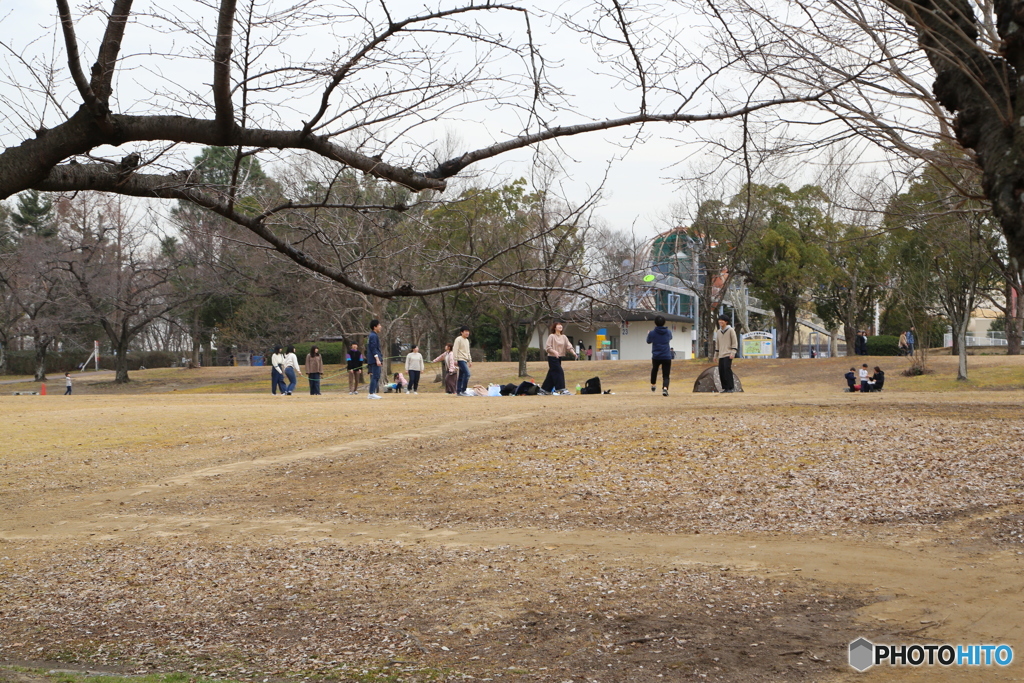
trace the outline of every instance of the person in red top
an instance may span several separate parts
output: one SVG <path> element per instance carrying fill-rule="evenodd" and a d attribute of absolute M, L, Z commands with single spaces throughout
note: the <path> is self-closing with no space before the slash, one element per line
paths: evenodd
<path fill-rule="evenodd" d="M 556 322 L 551 325 L 550 333 L 545 344 L 545 348 L 549 367 L 547 375 L 541 387 L 541 392 L 548 394 L 568 394 L 565 385 L 564 371 L 561 366 L 561 356 L 571 353 L 576 358 L 576 351 L 569 339 L 562 333 L 563 327 L 562 323 Z"/>

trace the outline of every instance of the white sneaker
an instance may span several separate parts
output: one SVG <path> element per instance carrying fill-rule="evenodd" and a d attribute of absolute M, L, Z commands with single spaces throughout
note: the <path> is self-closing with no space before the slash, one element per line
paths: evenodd
<path fill-rule="evenodd" d="M 383 398 L 379 395 L 375 394 L 369 394 L 368 397 L 370 399 L 381 399 Z"/>

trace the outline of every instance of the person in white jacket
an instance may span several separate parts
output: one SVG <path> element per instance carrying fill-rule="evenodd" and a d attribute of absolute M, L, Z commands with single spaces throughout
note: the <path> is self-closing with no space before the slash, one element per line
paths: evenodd
<path fill-rule="evenodd" d="M 421 374 L 424 368 L 424 360 L 419 350 L 418 345 L 414 345 L 405 360 L 405 368 L 409 376 L 407 392 L 413 394 L 418 394 L 418 387 Z"/>
<path fill-rule="evenodd" d="M 275 346 L 271 358 L 272 378 L 272 394 L 276 395 L 279 388 L 282 395 L 286 395 L 287 391 L 285 380 L 285 356 L 282 352 L 282 346 Z"/>
<path fill-rule="evenodd" d="M 284 373 L 287 378 L 288 382 L 285 392 L 286 395 L 292 395 L 297 383 L 297 374 L 302 375 L 301 367 L 295 352 L 294 346 L 289 345 L 285 356 L 284 367 Z"/>

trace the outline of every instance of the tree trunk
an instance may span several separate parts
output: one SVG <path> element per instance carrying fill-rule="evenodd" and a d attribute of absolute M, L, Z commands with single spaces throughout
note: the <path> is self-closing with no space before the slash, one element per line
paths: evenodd
<path fill-rule="evenodd" d="M 1008 347 L 1007 355 L 1021 355 L 1022 336 L 1024 336 L 1024 304 L 1021 300 L 1021 292 L 1013 287 L 1008 287 L 1007 310 L 1005 329 Z"/>
<path fill-rule="evenodd" d="M 529 344 L 528 341 L 521 345 L 518 350 L 518 377 L 525 377 L 529 376 L 527 363 L 528 357 L 528 350 Z"/>
<path fill-rule="evenodd" d="M 843 330 L 846 343 L 847 352 L 847 356 L 853 356 L 856 345 L 856 339 L 858 330 L 854 327 L 844 322 Z"/>
<path fill-rule="evenodd" d="M 125 384 L 130 382 L 128 371 L 128 359 L 127 355 L 130 339 L 126 333 L 122 333 L 121 337 L 114 341 L 116 354 L 115 357 L 115 384 Z"/>
<path fill-rule="evenodd" d="M 0 375 L 4 375 L 8 374 L 8 364 L 7 345 L 4 343 L 0 343 Z"/>
<path fill-rule="evenodd" d="M 797 309 L 789 307 L 774 307 L 773 312 L 775 316 L 778 335 L 778 358 L 792 358 L 796 328 Z"/>
<path fill-rule="evenodd" d="M 1024 317 L 1018 317 L 1014 318 L 1008 318 L 1006 322 L 1006 333 L 1008 348 L 1007 355 L 1021 355 L 1021 350 L 1022 336 L 1024 336 Z"/>
<path fill-rule="evenodd" d="M 966 333 L 970 318 L 969 311 L 962 321 L 957 322 L 955 329 L 954 340 L 954 345 L 958 350 L 958 367 L 957 380 L 964 381 L 968 379 L 967 368 L 967 356 Z"/>
<path fill-rule="evenodd" d="M 34 330 L 33 335 L 35 350 L 35 358 L 34 381 L 41 382 L 46 381 L 46 356 L 49 343 L 49 339 L 44 339 L 44 337 L 38 330 Z"/>

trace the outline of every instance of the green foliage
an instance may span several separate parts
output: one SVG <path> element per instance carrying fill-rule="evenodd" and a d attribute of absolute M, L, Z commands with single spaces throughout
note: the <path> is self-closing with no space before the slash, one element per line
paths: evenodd
<path fill-rule="evenodd" d="M 295 345 L 296 353 L 300 363 L 304 364 L 307 355 L 313 346 L 318 346 L 325 365 L 345 364 L 346 360 L 346 355 L 349 345 L 344 342 L 326 342 L 322 343 L 316 342 L 304 342 Z"/>
<path fill-rule="evenodd" d="M 15 210 L 10 214 L 10 221 L 16 233 L 22 237 L 30 236 L 47 237 L 52 237 L 56 235 L 56 226 L 52 219 L 53 203 L 49 196 L 35 190 L 29 190 L 18 194 Z"/>
<path fill-rule="evenodd" d="M 867 355 L 872 356 L 899 356 L 899 336 L 885 335 L 878 335 L 867 337 Z"/>

